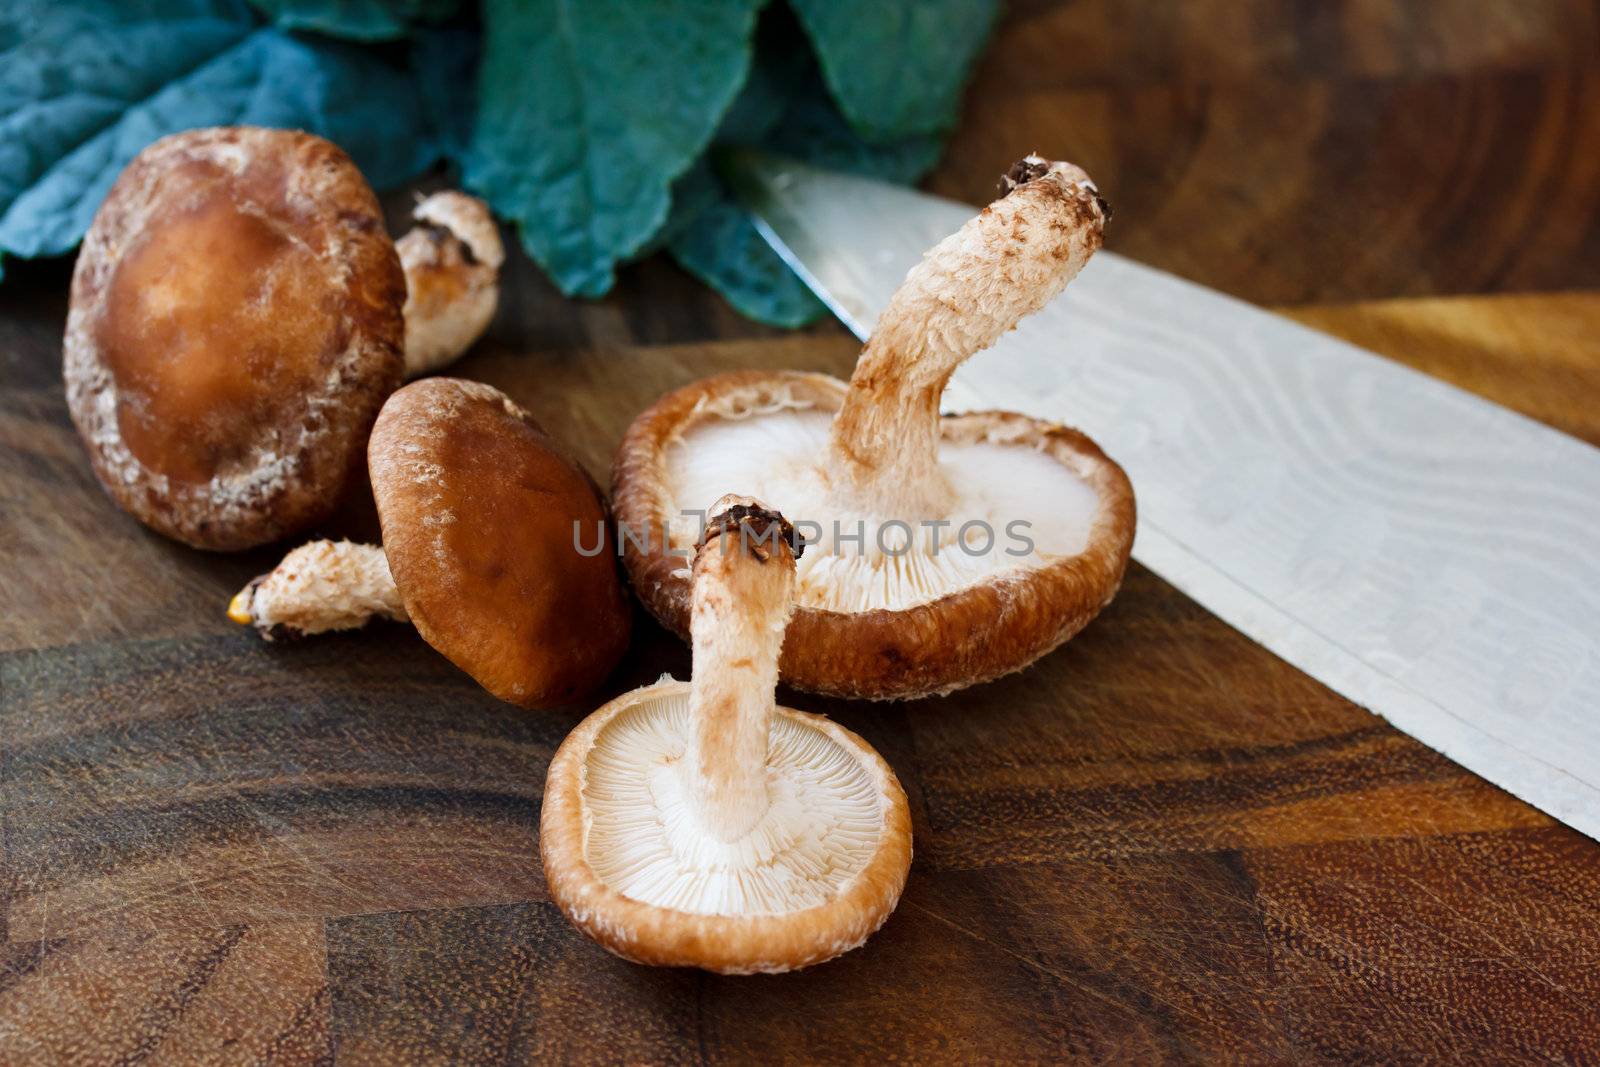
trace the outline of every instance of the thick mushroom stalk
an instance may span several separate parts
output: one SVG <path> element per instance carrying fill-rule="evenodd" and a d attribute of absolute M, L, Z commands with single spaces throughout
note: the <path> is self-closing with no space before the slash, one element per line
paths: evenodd
<path fill-rule="evenodd" d="M 234 622 L 255 627 L 267 639 L 283 636 L 305 636 L 332 631 L 360 628 L 376 617 L 405 622 L 409 619 L 382 547 L 345 541 L 318 540 L 296 547 L 271 571 L 251 581 L 229 602 L 228 617 Z"/>
<path fill-rule="evenodd" d="M 1029 156 L 1015 165 L 1002 182 L 1003 196 L 927 253 L 892 297 L 855 367 L 846 396 L 832 426 L 829 449 L 838 502 L 878 513 L 942 515 L 951 495 L 938 468 L 941 395 L 953 372 L 969 357 L 986 348 L 1062 291 L 1100 246 L 1108 209 L 1087 174 L 1075 165 Z"/>
<path fill-rule="evenodd" d="M 691 631 L 694 664 L 690 693 L 693 745 L 687 765 L 691 789 L 707 831 L 722 842 L 736 841 L 758 825 L 769 808 L 766 765 L 783 635 L 792 609 L 798 544 L 792 525 L 754 500 L 729 495 L 719 500 L 693 564 Z"/>
<path fill-rule="evenodd" d="M 504 260 L 504 246 L 485 202 L 457 191 L 444 191 L 420 200 L 412 214 L 417 225 L 395 243 L 408 288 L 403 312 L 405 321 L 405 374 L 408 379 L 435 371 L 455 361 L 484 333 L 496 310 L 499 292 L 499 272 Z"/>

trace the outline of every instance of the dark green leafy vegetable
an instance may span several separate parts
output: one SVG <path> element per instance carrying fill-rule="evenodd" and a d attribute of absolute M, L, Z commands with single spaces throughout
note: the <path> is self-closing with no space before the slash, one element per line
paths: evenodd
<path fill-rule="evenodd" d="M 673 195 L 694 209 L 693 217 L 678 226 L 668 245 L 675 259 L 686 269 L 717 290 L 742 314 L 770 325 L 791 328 L 807 324 L 824 314 L 824 306 L 765 242 L 749 218 L 710 167 L 696 167 Z M 935 136 L 918 136 L 881 144 L 871 144 L 856 135 L 821 91 L 814 70 L 798 75 L 779 114 L 758 132 L 747 128 L 738 132 L 744 135 L 718 139 L 726 143 L 758 146 L 835 169 L 904 182 L 916 181 L 937 161 L 941 143 Z"/>
<path fill-rule="evenodd" d="M 481 40 L 476 30 L 457 26 L 424 29 L 415 34 L 411 50 L 410 64 L 418 83 L 417 89 L 426 112 L 427 124 L 444 158 L 458 161 L 465 158 L 472 135 L 471 118 L 476 108 L 476 80 Z"/>
<path fill-rule="evenodd" d="M 326 136 L 345 148 L 377 187 L 397 184 L 429 165 L 440 153 L 414 78 L 361 49 L 336 42 L 300 38 L 257 24 L 243 6 L 225 2 L 76 3 L 58 4 L 40 17 L 7 23 L 20 28 L 0 62 L 0 252 L 29 257 L 67 252 L 77 243 L 117 174 L 138 151 L 162 135 L 198 126 L 244 124 L 301 128 Z"/>
<path fill-rule="evenodd" d="M 830 91 L 852 126 L 869 139 L 882 140 L 942 132 L 954 124 L 961 89 L 993 25 L 998 6 L 995 0 L 873 0 L 869 3 L 842 3 L 837 0 L 788 0 L 811 38 Z"/>
<path fill-rule="evenodd" d="M 455 12 L 458 0 L 250 0 L 283 29 L 309 30 L 347 39 L 362 41 L 392 40 L 404 37 L 410 30 L 413 23 L 443 21 Z"/>
<path fill-rule="evenodd" d="M 714 171 L 712 146 L 754 146 L 838 168 L 910 182 L 930 168 L 955 114 L 961 86 L 994 17 L 995 0 L 893 0 L 863 4 L 832 0 L 760 0 L 486 0 L 480 5 L 448 0 L 0 0 L 0 255 L 51 256 L 75 246 L 118 172 L 143 146 L 168 133 L 203 125 L 248 123 L 309 129 L 343 145 L 379 189 L 404 181 L 443 156 L 462 167 L 464 184 L 519 227 L 523 244 L 565 292 L 594 297 L 609 291 L 618 264 L 662 248 L 751 317 L 790 327 L 817 318 L 822 306 L 767 247 Z"/>
<path fill-rule="evenodd" d="M 937 161 L 943 146 L 942 138 L 932 134 L 914 135 L 872 142 L 859 137 L 822 92 L 802 92 L 795 97 L 781 122 L 764 140 L 764 146 L 774 151 L 825 167 L 903 183 L 914 182 L 927 173 Z"/>
<path fill-rule="evenodd" d="M 679 264 L 702 281 L 717 289 L 736 310 L 748 317 L 770 325 L 792 328 L 817 320 L 826 308 L 764 241 L 749 218 L 715 175 L 701 172 L 699 195 L 706 201 L 687 226 L 669 242 L 670 251 Z"/>
<path fill-rule="evenodd" d="M 520 228 L 523 243 L 566 293 L 597 297 L 610 289 L 616 264 L 639 251 L 668 219 L 671 183 L 699 157 L 745 78 L 750 60 L 749 42 L 760 0 L 488 0 L 477 122 L 466 164 L 467 183 Z"/>

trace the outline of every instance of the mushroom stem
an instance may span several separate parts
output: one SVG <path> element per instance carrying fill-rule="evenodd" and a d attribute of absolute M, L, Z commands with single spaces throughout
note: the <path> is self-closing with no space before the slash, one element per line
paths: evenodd
<path fill-rule="evenodd" d="M 299 636 L 361 627 L 376 616 L 404 622 L 409 620 L 381 546 L 323 540 L 306 543 L 287 554 L 274 570 L 251 581 L 231 600 L 227 614 L 232 621 L 253 626 L 269 639 L 281 635 Z"/>
<path fill-rule="evenodd" d="M 691 628 L 693 667 L 690 694 L 692 746 L 687 763 L 691 789 L 707 831 L 721 841 L 736 841 L 752 830 L 768 810 L 767 755 L 781 647 L 794 599 L 796 542 L 793 528 L 780 515 L 747 498 L 728 496 L 718 501 L 693 564 Z"/>
<path fill-rule="evenodd" d="M 406 279 L 405 328 L 405 377 L 409 379 L 435 371 L 455 361 L 484 333 L 497 308 L 499 271 L 504 261 L 504 248 L 489 209 L 483 201 L 459 192 L 446 190 L 421 200 L 412 213 L 416 225 L 395 244 Z"/>
<path fill-rule="evenodd" d="M 832 425 L 829 467 L 841 475 L 835 486 L 845 502 L 870 508 L 889 506 L 896 514 L 937 513 L 950 493 L 937 467 L 940 432 L 940 398 L 952 373 L 969 357 L 986 348 L 1059 293 L 1101 245 L 1103 225 L 1110 212 L 1086 173 L 1076 166 L 1029 156 L 1015 165 L 1002 182 L 1002 196 L 932 250 L 909 273 L 882 314 L 853 371 L 847 396 Z"/>

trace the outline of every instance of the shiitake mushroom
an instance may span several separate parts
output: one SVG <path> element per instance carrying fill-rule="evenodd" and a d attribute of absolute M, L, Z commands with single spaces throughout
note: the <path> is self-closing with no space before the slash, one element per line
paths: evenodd
<path fill-rule="evenodd" d="M 77 260 L 64 345 L 64 377 L 69 408 L 103 488 L 123 509 L 164 535 L 201 549 L 236 550 L 276 541 L 331 515 L 362 455 L 368 431 L 384 399 L 408 377 L 447 363 L 478 338 L 494 312 L 503 250 L 485 204 L 458 193 L 436 194 L 417 207 L 418 227 L 396 245 L 385 232 L 378 202 L 352 160 L 332 143 L 304 132 L 226 126 L 174 134 L 147 147 L 122 172 L 89 227 Z"/>
<path fill-rule="evenodd" d="M 411 383 L 390 396 L 376 420 L 368 449 L 369 468 L 382 529 L 382 547 L 320 540 L 294 550 L 271 572 L 251 582 L 230 603 L 229 616 L 272 637 L 360 627 L 376 615 L 412 623 L 427 642 L 502 700 L 528 708 L 568 704 L 603 681 L 628 646 L 632 608 L 619 576 L 603 503 L 593 482 L 525 412 L 500 391 L 481 383 L 438 377 Z M 579 530 L 601 530 L 596 551 L 579 550 Z"/>
<path fill-rule="evenodd" d="M 704 379 L 670 393 L 634 420 L 613 465 L 613 495 L 618 522 L 639 536 L 622 538 L 625 563 L 641 599 L 658 619 L 681 635 L 689 634 L 691 583 L 685 557 L 706 506 L 726 491 L 746 492 L 769 501 L 816 541 L 799 565 L 796 609 L 783 650 L 782 677 L 797 688 L 839 696 L 897 700 L 948 692 L 1020 669 L 1075 635 L 1112 599 L 1124 574 L 1134 535 L 1136 503 L 1126 475 L 1090 438 L 1074 429 L 1003 411 L 940 417 L 940 396 L 955 369 L 1061 291 L 1100 245 L 1107 208 L 1087 175 L 1075 166 L 1030 157 L 1014 170 L 1005 195 L 929 252 L 894 294 L 847 383 L 816 373 L 742 371 Z"/>

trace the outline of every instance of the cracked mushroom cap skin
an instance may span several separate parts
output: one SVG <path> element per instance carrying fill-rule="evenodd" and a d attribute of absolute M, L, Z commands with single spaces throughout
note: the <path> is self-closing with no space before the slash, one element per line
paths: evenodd
<path fill-rule="evenodd" d="M 888 919 L 903 892 L 912 857 L 911 822 L 906 797 L 889 765 L 856 734 L 826 719 L 775 705 L 777 657 L 793 589 L 793 554 L 773 543 L 771 555 L 744 552 L 736 536 L 716 548 L 704 547 L 697 553 L 693 680 L 687 683 L 666 679 L 611 701 L 580 724 L 561 745 L 548 769 L 541 819 L 541 857 L 553 900 L 584 933 L 621 957 L 656 966 L 693 966 L 724 974 L 778 973 L 822 962 L 859 946 Z M 734 520 L 738 522 L 781 518 L 757 505 Z"/>
<path fill-rule="evenodd" d="M 69 407 L 103 488 L 120 506 L 156 531 L 200 549 L 238 550 L 281 539 L 326 518 L 362 456 L 366 434 L 385 398 L 400 384 L 403 366 L 405 281 L 375 197 L 353 162 L 337 146 L 307 133 L 247 127 L 193 130 L 163 138 L 142 151 L 121 174 L 94 218 L 76 262 L 64 348 L 64 376 Z"/>
<path fill-rule="evenodd" d="M 1082 170 L 1029 157 L 1008 175 L 1004 196 L 927 255 L 892 299 L 848 384 L 823 374 L 740 371 L 701 380 L 668 394 L 635 420 L 619 448 L 612 475 L 618 522 L 659 533 L 644 547 L 623 538 L 624 562 L 642 602 L 667 627 L 687 636 L 691 585 L 681 554 L 694 537 L 698 519 L 683 516 L 735 485 L 770 502 L 818 541 L 799 563 L 798 605 L 782 652 L 782 679 L 798 689 L 850 698 L 907 699 L 943 694 L 1020 670 L 1074 636 L 1116 595 L 1129 559 L 1136 520 L 1133 490 L 1123 470 L 1078 430 L 1012 413 L 990 411 L 940 417 L 938 399 L 951 372 L 1061 290 L 1098 246 L 1107 209 Z M 890 549 L 906 544 L 892 520 L 909 524 L 912 551 L 885 553 L 875 543 L 875 531 L 886 530 Z M 962 539 L 962 525 L 985 522 L 995 538 L 985 553 L 981 526 Z M 860 522 L 868 532 L 860 548 L 848 539 Z M 1028 545 L 1010 536 L 1019 520 Z"/>
<path fill-rule="evenodd" d="M 408 616 L 426 641 L 500 699 L 529 708 L 567 705 L 605 680 L 628 646 L 633 611 L 619 576 L 608 518 L 595 484 L 523 410 L 493 386 L 459 379 L 429 377 L 394 392 L 378 416 L 368 447 L 369 468 L 382 530 L 383 550 Z M 573 524 L 580 526 L 587 550 L 598 528 L 606 530 L 603 550 L 587 557 L 578 551 Z"/>

